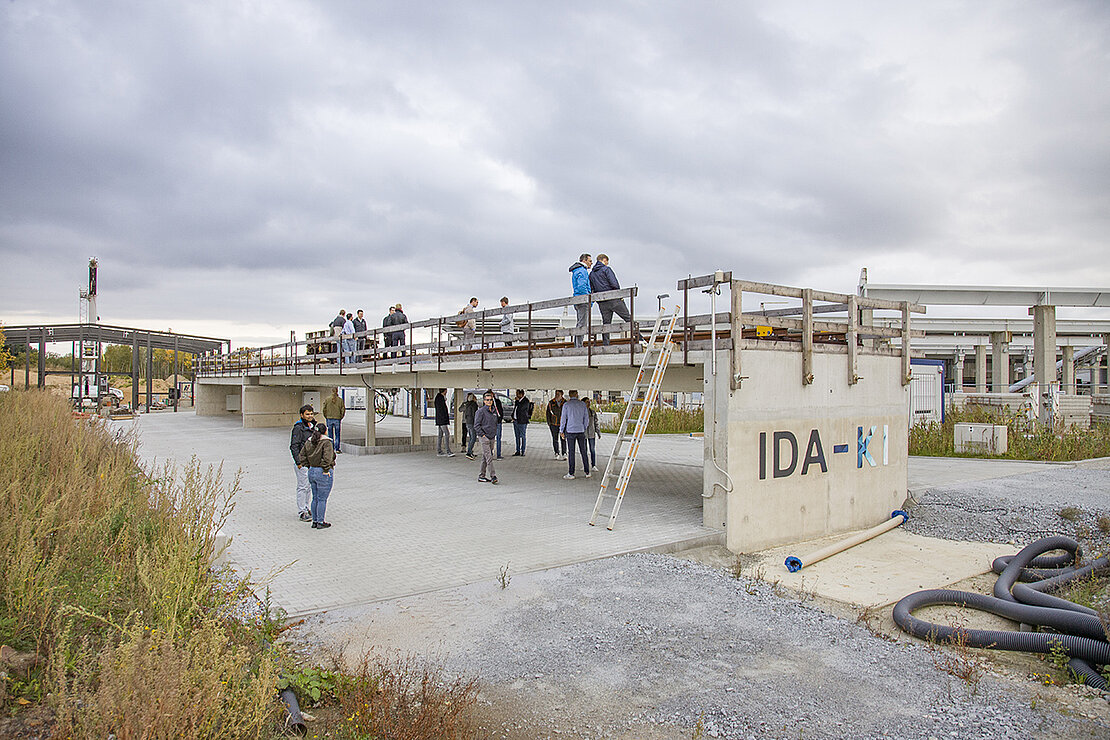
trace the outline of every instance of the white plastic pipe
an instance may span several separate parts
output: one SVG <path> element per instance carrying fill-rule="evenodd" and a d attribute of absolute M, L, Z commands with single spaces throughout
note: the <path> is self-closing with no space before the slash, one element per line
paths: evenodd
<path fill-rule="evenodd" d="M 838 542 L 818 550 L 803 558 L 792 556 L 786 558 L 785 565 L 790 572 L 795 572 L 809 565 L 813 564 L 868 540 L 872 539 L 903 524 L 908 518 L 908 514 L 901 510 L 895 510 L 891 515 L 890 519 L 883 523 Z"/>

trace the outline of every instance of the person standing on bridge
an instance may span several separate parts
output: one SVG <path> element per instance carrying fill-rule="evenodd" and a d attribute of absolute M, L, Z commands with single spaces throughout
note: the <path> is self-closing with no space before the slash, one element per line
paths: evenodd
<path fill-rule="evenodd" d="M 298 457 L 298 463 L 308 469 L 308 477 L 311 487 L 311 497 L 310 512 L 313 529 L 329 529 L 331 525 L 325 521 L 326 504 L 333 484 L 333 472 L 335 465 L 335 451 L 331 441 L 326 435 L 326 428 L 324 424 L 317 424 L 311 436 L 305 443 Z"/>
<path fill-rule="evenodd" d="M 476 325 L 474 318 L 464 319 L 462 323 L 464 344 L 463 342 L 463 349 L 468 350 L 472 348 L 474 344 Z M 468 303 L 461 312 L 464 316 L 473 313 L 476 309 L 479 302 L 477 297 L 472 297 Z"/>
<path fill-rule="evenodd" d="M 342 350 L 344 354 L 343 359 L 344 363 L 351 363 L 355 361 L 355 341 L 354 336 L 355 332 L 352 313 L 346 314 L 345 319 L 340 336 L 342 346 Z"/>
<path fill-rule="evenodd" d="M 509 347 L 513 345 L 512 339 L 515 332 L 515 326 L 514 315 L 510 313 L 501 314 L 500 323 L 500 332 L 503 338 L 504 346 Z M 509 299 L 504 295 L 500 300 L 500 304 L 503 309 L 509 305 Z"/>
<path fill-rule="evenodd" d="M 571 276 L 572 288 L 574 296 L 591 294 L 591 286 L 589 274 L 589 269 L 592 263 L 591 255 L 584 253 L 579 256 L 579 261 L 571 265 L 569 269 Z M 582 330 L 587 327 L 591 306 L 590 302 L 575 305 L 577 316 L 576 330 Z M 574 347 L 582 347 L 584 335 L 577 332 L 574 337 Z"/>
<path fill-rule="evenodd" d="M 395 322 L 394 317 L 396 313 L 396 307 L 391 305 L 388 310 L 388 315 L 382 318 L 382 327 L 387 330 L 383 332 L 385 347 L 392 347 L 394 334 L 390 329 Z M 393 357 L 396 353 L 385 353 L 382 357 Z"/>
<path fill-rule="evenodd" d="M 345 406 L 344 399 L 339 396 L 338 388 L 333 388 L 333 392 L 324 402 L 322 411 L 325 418 L 327 433 L 333 444 L 336 453 L 340 453 L 341 435 L 341 422 L 345 415 Z"/>
<path fill-rule="evenodd" d="M 566 440 L 560 436 L 560 418 L 562 408 L 565 402 L 562 390 L 556 390 L 554 396 L 547 405 L 546 410 L 546 419 L 551 433 L 555 457 L 555 460 L 561 460 L 566 458 L 567 446 Z"/>
<path fill-rule="evenodd" d="M 589 277 L 592 292 L 597 293 L 621 289 L 613 270 L 609 267 L 609 257 L 604 254 L 599 254 L 596 262 Z M 618 315 L 623 321 L 632 322 L 632 317 L 623 297 L 598 301 L 598 306 L 601 312 L 603 326 L 612 323 L 613 314 Z M 603 345 L 610 345 L 610 336 L 609 332 L 603 332 Z M 633 331 L 633 341 L 640 341 L 641 337 L 639 331 L 634 326 Z"/>
<path fill-rule="evenodd" d="M 564 404 L 561 412 L 560 433 L 566 439 L 569 452 L 569 469 L 565 479 L 575 479 L 575 464 L 576 444 L 581 454 L 586 479 L 591 477 L 590 466 L 587 448 L 586 434 L 589 423 L 589 412 L 585 404 L 579 399 L 577 390 L 569 390 L 569 398 Z"/>
<path fill-rule="evenodd" d="M 477 410 L 474 422 L 478 438 L 482 446 L 482 461 L 477 482 L 489 482 L 497 485 L 498 481 L 494 468 L 494 447 L 497 430 L 501 422 L 494 402 L 496 397 L 492 391 L 485 391 L 483 398 L 483 406 Z"/>
<path fill-rule="evenodd" d="M 334 318 L 330 324 L 333 336 L 338 336 L 341 332 L 343 326 L 346 321 L 346 314 L 345 309 L 340 308 L 338 316 Z"/>
<path fill-rule="evenodd" d="M 356 317 L 352 320 L 356 333 L 364 334 L 357 339 L 357 347 L 360 352 L 366 349 L 366 339 L 364 335 L 367 329 L 367 324 L 364 317 L 364 313 L 362 309 L 356 311 Z"/>
<path fill-rule="evenodd" d="M 450 416 L 446 398 L 446 389 L 440 388 L 434 399 L 435 421 L 438 430 L 437 445 L 437 456 L 446 457 L 454 457 L 455 455 L 450 448 Z"/>
<path fill-rule="evenodd" d="M 409 320 L 403 311 L 402 304 L 397 303 L 392 313 L 393 319 L 393 325 L 407 324 Z M 406 344 L 405 337 L 405 332 L 401 330 L 393 332 L 393 345 L 396 347 L 402 347 Z M 406 355 L 403 350 L 397 355 L 402 357 Z"/>
<path fill-rule="evenodd" d="M 309 470 L 300 461 L 300 454 L 306 442 L 312 434 L 315 425 L 313 407 L 307 404 L 300 407 L 300 417 L 291 430 L 290 449 L 295 466 L 296 474 L 296 499 L 300 520 L 305 521 L 312 521 L 311 512 Z"/>

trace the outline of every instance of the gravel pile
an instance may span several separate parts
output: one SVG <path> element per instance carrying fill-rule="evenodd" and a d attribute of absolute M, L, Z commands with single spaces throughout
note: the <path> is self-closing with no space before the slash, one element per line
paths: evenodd
<path fill-rule="evenodd" d="M 592 697 L 620 698 L 607 715 L 583 711 L 569 729 L 562 725 L 557 736 L 626 737 L 639 726 L 664 725 L 675 732 L 661 736 L 687 737 L 699 719 L 708 738 L 951 738 L 1106 737 L 1110 724 L 1037 707 L 1028 687 L 990 674 L 972 684 L 938 669 L 928 646 L 879 639 L 866 629 L 779 594 L 767 583 L 734 578 L 717 569 L 661 555 L 635 555 L 571 566 L 541 575 L 542 588 L 532 597 L 501 614 L 482 639 L 448 656 L 447 669 L 476 673 L 486 682 L 519 691 L 522 706 L 533 696 L 558 696 L 567 710 L 589 706 Z"/>
<path fill-rule="evenodd" d="M 1110 537 L 1110 470 L 1073 469 L 1062 467 L 1057 470 L 1032 473 L 931 489 L 916 495 L 906 508 L 911 517 L 904 526 L 910 531 L 926 536 L 954 540 L 998 542 L 1021 546 L 1043 537 L 1058 534 L 1079 535 L 1081 539 Z"/>

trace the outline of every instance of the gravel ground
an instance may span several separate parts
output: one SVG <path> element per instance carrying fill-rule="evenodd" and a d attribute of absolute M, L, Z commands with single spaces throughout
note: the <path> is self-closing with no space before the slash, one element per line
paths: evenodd
<path fill-rule="evenodd" d="M 1062 468 L 1058 470 L 1031 473 L 931 489 L 918 495 L 907 507 L 910 518 L 904 525 L 908 530 L 925 536 L 968 541 L 986 541 L 1023 545 L 1051 534 L 1068 534 L 1073 536 L 1083 527 L 1093 535 L 1110 535 L 1110 470 Z"/>
<path fill-rule="evenodd" d="M 839 618 L 768 583 L 731 576 L 721 568 L 670 556 L 639 554 L 513 577 L 507 590 L 492 581 L 381 604 L 338 610 L 311 618 L 301 630 L 310 646 L 343 644 L 351 656 L 366 649 L 429 656 L 449 674 L 477 676 L 482 680 L 482 736 L 509 738 L 907 738 L 1110 738 L 1110 704 L 1103 695 L 1081 686 L 1045 686 L 1001 666 L 996 671 L 977 652 L 937 651 L 910 638 L 884 639 L 855 622 Z M 1025 543 L 1046 534 L 1069 532 L 1110 512 L 1110 470 L 1061 469 L 929 490 L 913 503 L 908 528 L 931 537 Z M 953 675 L 970 666 L 987 667 L 981 678 L 969 681 Z M 1077 516 L 1058 516 L 1066 506 L 1079 509 Z"/>

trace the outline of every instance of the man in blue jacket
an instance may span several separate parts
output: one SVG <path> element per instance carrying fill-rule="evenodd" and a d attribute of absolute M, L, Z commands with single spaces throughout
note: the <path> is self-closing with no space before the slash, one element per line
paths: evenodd
<path fill-rule="evenodd" d="M 591 254 L 585 253 L 579 256 L 579 261 L 571 265 L 569 269 L 571 275 L 572 287 L 574 296 L 591 294 L 591 283 L 589 273 L 589 269 L 592 264 Z M 587 303 L 576 304 L 577 320 L 576 329 L 581 330 L 587 327 L 591 304 Z M 583 334 L 575 334 L 574 339 L 574 347 L 583 347 Z"/>
<path fill-rule="evenodd" d="M 609 266 L 609 257 L 604 254 L 599 254 L 597 261 L 589 276 L 592 292 L 597 293 L 621 289 L 613 270 Z M 611 324 L 614 313 L 627 322 L 631 322 L 632 318 L 628 308 L 623 298 L 598 301 L 603 325 Z M 603 345 L 610 345 L 610 334 L 606 331 L 603 336 Z M 641 337 L 638 329 L 634 329 L 633 335 L 634 341 L 640 341 Z"/>

